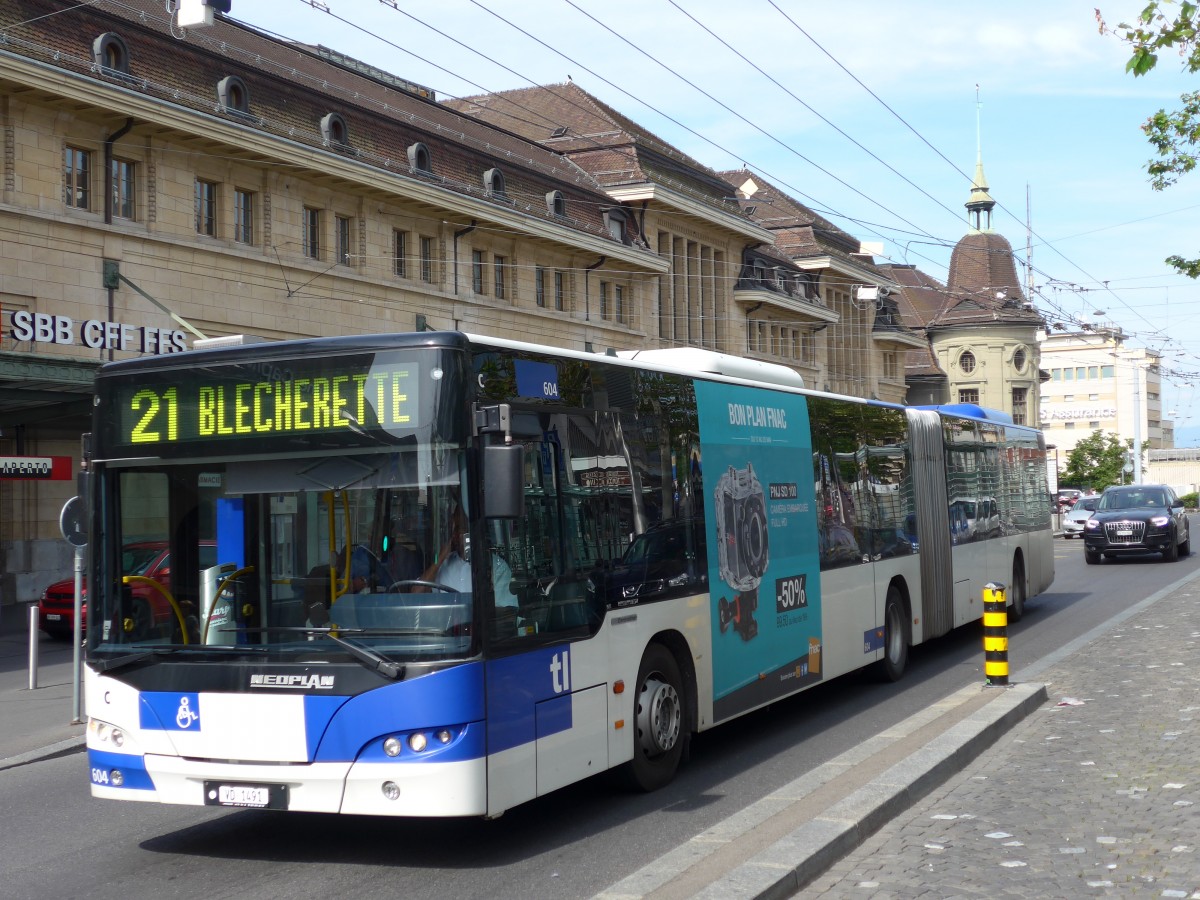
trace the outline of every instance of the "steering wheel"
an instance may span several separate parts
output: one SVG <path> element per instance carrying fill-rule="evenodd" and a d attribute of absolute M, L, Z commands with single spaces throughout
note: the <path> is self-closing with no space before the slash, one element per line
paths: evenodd
<path fill-rule="evenodd" d="M 449 593 L 459 593 L 455 589 L 438 582 L 429 581 L 417 579 L 407 579 L 394 582 L 387 588 L 389 593 L 400 587 L 409 586 L 417 586 L 430 588 Z"/>

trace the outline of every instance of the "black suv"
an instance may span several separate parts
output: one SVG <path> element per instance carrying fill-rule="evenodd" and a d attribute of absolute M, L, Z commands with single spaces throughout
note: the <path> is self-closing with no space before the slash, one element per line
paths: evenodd
<path fill-rule="evenodd" d="M 1086 564 L 1098 564 L 1102 556 L 1111 558 L 1123 553 L 1160 552 L 1164 561 L 1173 561 L 1190 553 L 1190 528 L 1183 504 L 1168 485 L 1135 485 L 1112 486 L 1104 490 L 1093 513 L 1084 524 L 1083 538 Z"/>

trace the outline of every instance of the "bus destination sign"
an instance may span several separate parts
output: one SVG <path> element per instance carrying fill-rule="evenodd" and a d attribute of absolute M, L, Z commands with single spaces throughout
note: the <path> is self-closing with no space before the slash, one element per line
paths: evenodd
<path fill-rule="evenodd" d="M 236 442 L 242 439 L 336 434 L 380 428 L 390 432 L 409 431 L 419 426 L 418 367 L 417 362 L 360 367 L 335 359 L 321 360 L 318 371 L 283 371 L 270 367 L 256 379 L 252 367 L 239 367 L 229 373 L 202 367 L 157 383 L 122 386 L 116 394 L 119 443 L 136 446 L 166 443 L 170 445 L 197 442 Z"/>

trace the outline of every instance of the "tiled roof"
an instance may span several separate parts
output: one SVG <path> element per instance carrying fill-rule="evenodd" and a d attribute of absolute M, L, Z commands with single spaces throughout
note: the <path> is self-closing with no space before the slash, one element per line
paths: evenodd
<path fill-rule="evenodd" d="M 975 232 L 960 240 L 952 256 L 950 284 L 943 286 L 929 275 L 910 265 L 888 264 L 881 266 L 901 286 L 900 315 L 912 328 L 1002 324 L 1027 324 L 1036 326 L 1043 323 L 1041 316 L 1026 303 L 1016 277 L 1011 248 L 1007 240 L 998 234 Z"/>
<path fill-rule="evenodd" d="M 446 101 L 443 105 L 512 132 L 568 156 L 607 187 L 648 182 L 679 188 L 735 212 L 732 188 L 713 171 L 570 81 L 566 83 L 531 87 Z"/>
<path fill-rule="evenodd" d="M 901 287 L 897 305 L 902 320 L 912 329 L 922 329 L 935 319 L 951 302 L 951 297 L 943 285 L 931 276 L 912 265 L 892 264 L 881 264 L 880 269 Z"/>
<path fill-rule="evenodd" d="M 859 252 L 861 245 L 859 240 L 781 190 L 759 175 L 746 169 L 721 172 L 720 176 L 738 189 L 743 209 L 754 211 L 749 214 L 753 222 L 774 232 L 777 245 L 794 259 L 818 256 L 832 256 L 856 267 L 870 271 L 878 268 L 870 256 Z M 742 187 L 752 180 L 757 189 L 749 196 L 742 195 Z"/>
<path fill-rule="evenodd" d="M 335 63 L 310 46 L 288 42 L 218 15 L 213 27 L 187 29 L 183 38 L 172 28 L 162 0 L 103 0 L 65 10 L 57 0 L 6 0 L 0 6 L 0 28 L 4 28 L 7 52 L 27 56 L 41 63 L 114 84 L 164 102 L 237 123 L 292 142 L 328 149 L 319 130 L 322 117 L 334 111 L 345 119 L 349 141 L 344 153 L 362 164 L 411 178 L 407 148 L 418 141 L 428 147 L 436 182 L 449 191 L 489 200 L 482 181 L 483 171 L 496 166 L 504 172 L 510 208 L 608 238 L 600 211 L 607 199 L 598 182 L 572 162 L 520 136 L 493 127 L 389 83 Z M 129 49 L 129 76 L 112 78 L 95 71 L 91 54 L 92 40 L 108 30 L 118 33 Z M 216 82 L 229 75 L 240 77 L 248 87 L 249 115 L 237 115 L 219 107 Z M 559 189 L 567 200 L 570 219 L 555 218 L 547 209 L 545 194 Z"/>
<path fill-rule="evenodd" d="M 1002 291 L 1011 299 L 1023 299 L 1020 281 L 1017 275 L 1011 244 L 1000 233 L 973 231 L 959 240 L 952 254 L 947 287 L 956 294 L 969 295 L 994 294 Z"/>
<path fill-rule="evenodd" d="M 945 373 L 938 364 L 931 347 L 927 346 L 920 349 L 909 349 L 905 355 L 905 372 L 906 378 L 933 378 L 937 377 L 946 378 Z"/>

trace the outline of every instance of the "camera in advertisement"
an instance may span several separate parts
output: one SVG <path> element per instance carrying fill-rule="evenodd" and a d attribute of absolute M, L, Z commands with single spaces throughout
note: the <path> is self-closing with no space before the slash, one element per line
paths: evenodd
<path fill-rule="evenodd" d="M 720 631 L 724 633 L 731 627 L 746 641 L 758 634 L 758 624 L 754 617 L 758 602 L 758 589 L 769 562 L 769 544 L 765 491 L 748 461 L 743 470 L 730 466 L 718 481 L 715 491 L 715 501 L 719 573 L 721 580 L 737 592 L 731 601 L 722 596 L 718 605 Z"/>

